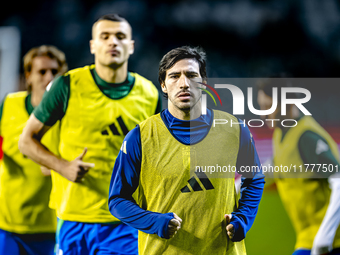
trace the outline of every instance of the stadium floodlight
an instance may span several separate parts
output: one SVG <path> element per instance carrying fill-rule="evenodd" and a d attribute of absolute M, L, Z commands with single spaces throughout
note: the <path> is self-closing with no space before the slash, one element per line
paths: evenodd
<path fill-rule="evenodd" d="M 10 26 L 5 27 L 0 27 L 0 100 L 2 101 L 5 95 L 18 89 L 19 74 L 20 62 L 20 37 L 21 39 L 19 28 Z"/>

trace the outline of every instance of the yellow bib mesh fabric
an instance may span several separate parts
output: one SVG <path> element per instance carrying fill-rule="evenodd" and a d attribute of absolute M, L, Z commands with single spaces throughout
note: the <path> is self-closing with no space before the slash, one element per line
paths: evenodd
<path fill-rule="evenodd" d="M 135 78 L 135 83 L 131 91 L 126 97 L 115 100 L 111 99 L 102 93 L 94 81 L 90 71 L 95 66 L 87 66 L 67 72 L 70 76 L 70 96 L 67 109 L 61 123 L 59 152 L 62 158 L 71 161 L 81 154 L 86 146 L 89 150 L 82 161 L 95 163 L 95 167 L 88 172 L 81 183 L 73 183 L 56 173 L 52 175 L 54 185 L 51 205 L 56 208 L 58 217 L 64 220 L 81 222 L 98 223 L 115 222 L 119 220 L 112 216 L 108 209 L 108 197 L 110 181 L 113 167 L 125 135 L 139 123 L 155 113 L 158 100 L 158 92 L 155 86 L 149 81 L 135 73 L 131 73 Z"/>
<path fill-rule="evenodd" d="M 283 178 L 288 176 L 293 177 L 293 175 L 278 174 L 276 181 L 279 194 L 284 206 L 291 220 L 296 233 L 297 240 L 296 241 L 295 249 L 300 248 L 311 249 L 312 247 L 314 238 L 320 226 L 327 209 L 331 192 L 327 179 L 308 178 Z M 327 132 L 310 116 L 304 116 L 298 121 L 298 125 L 289 129 L 282 142 L 282 131 L 278 128 L 275 129 L 273 136 L 274 162 L 275 166 L 296 166 L 298 172 L 300 170 L 299 166 L 304 164 L 299 152 L 298 143 L 300 138 L 305 131 L 313 131 L 325 139 L 329 145 L 333 154 L 339 159 L 339 155 L 337 145 Z M 334 244 L 334 247 L 340 247 L 340 231 L 338 230 Z M 298 177 L 308 177 L 308 174 L 300 175 Z M 305 171 L 304 166 L 302 171 Z"/>
<path fill-rule="evenodd" d="M 4 104 L 1 122 L 1 134 L 3 137 L 3 143 L 2 148 L 4 153 L 4 157 L 0 162 L 0 228 L 7 231 L 22 234 L 49 232 L 55 232 L 56 228 L 56 218 L 55 211 L 48 207 L 49 197 L 51 190 L 51 178 L 43 176 L 39 165 L 26 157 L 19 151 L 18 146 L 19 138 L 24 128 L 29 117 L 25 107 L 25 100 L 27 92 L 10 93 L 6 98 Z M 53 152 L 52 148 L 56 147 L 58 141 L 54 135 L 55 130 L 52 127 L 45 135 L 41 142 Z"/>
<path fill-rule="evenodd" d="M 227 125 L 219 125 L 211 128 L 207 136 L 200 142 L 191 146 L 182 144 L 173 137 L 158 114 L 140 124 L 142 155 L 142 162 L 139 187 L 137 197 L 138 204 L 144 209 L 161 213 L 175 212 L 183 221 L 181 228 L 176 236 L 169 240 L 161 238 L 154 234 L 152 235 L 139 231 L 139 254 L 246 254 L 245 250 L 244 241 L 234 243 L 229 240 L 226 233 L 224 215 L 233 211 L 237 206 L 237 198 L 234 185 L 234 173 L 209 174 L 205 170 L 207 166 L 235 166 L 239 148 L 240 131 L 238 125 L 231 127 Z M 214 118 L 232 120 L 237 123 L 237 118 L 224 112 L 214 111 Z M 198 167 L 203 171 L 197 172 Z"/>

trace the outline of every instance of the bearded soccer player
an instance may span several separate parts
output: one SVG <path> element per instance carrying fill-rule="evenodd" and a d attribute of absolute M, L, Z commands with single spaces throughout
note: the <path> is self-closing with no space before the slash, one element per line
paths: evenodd
<path fill-rule="evenodd" d="M 205 53 L 202 49 L 185 46 L 170 51 L 161 60 L 159 70 L 159 80 L 163 91 L 168 98 L 168 109 L 142 122 L 126 136 L 115 164 L 111 180 L 109 202 L 109 207 L 112 214 L 127 224 L 139 230 L 139 254 L 246 254 L 243 240 L 254 221 L 263 192 L 264 181 L 253 139 L 248 129 L 240 120 L 225 112 L 207 109 L 207 115 L 202 115 L 200 83 L 196 83 L 197 79 L 205 81 L 207 79 Z M 197 166 L 230 166 L 237 169 L 247 166 L 255 166 L 259 169 L 242 178 L 241 197 L 238 202 L 234 184 L 235 172 L 214 178 L 204 171 L 197 170 Z M 212 125 L 214 119 L 224 119 L 238 124 L 232 125 Z"/>
<path fill-rule="evenodd" d="M 339 209 L 340 179 L 331 177 L 334 172 L 322 171 L 317 171 L 318 166 L 326 166 L 326 170 L 330 166 L 334 169 L 339 168 L 339 157 L 338 146 L 329 134 L 317 123 L 313 117 L 306 115 L 302 115 L 294 104 L 287 104 L 286 115 L 281 115 L 280 98 L 277 109 L 265 118 L 277 120 L 270 122 L 274 124 L 273 143 L 273 162 L 274 166 L 303 166 L 302 170 L 304 174 L 290 175 L 283 173 L 274 174 L 278 192 L 296 233 L 296 241 L 294 255 L 303 255 L 340 254 L 340 227 L 339 229 L 340 218 Z M 273 101 L 272 94 L 273 88 L 279 89 L 291 86 L 291 81 L 284 77 L 279 78 L 271 78 L 259 83 L 258 102 L 262 111 L 271 108 Z M 293 127 L 284 127 L 278 124 L 284 119 L 292 119 L 296 121 L 297 125 Z M 297 95 L 293 94 L 289 96 L 298 100 Z M 312 168 L 314 163 L 315 168 L 312 173 Z"/>
<path fill-rule="evenodd" d="M 57 245 L 59 254 L 137 254 L 137 231 L 111 215 L 109 211 L 107 202 L 110 179 L 114 163 L 125 135 L 139 123 L 160 110 L 160 97 L 157 88 L 149 81 L 136 73 L 128 72 L 128 59 L 135 49 L 130 24 L 123 18 L 115 14 L 101 16 L 93 25 L 90 46 L 91 52 L 95 57 L 95 64 L 72 70 L 55 80 L 39 106 L 32 114 L 23 133 L 19 143 L 22 152 L 40 164 L 54 170 L 52 174 L 53 187 L 52 191 L 51 204 L 56 210 L 58 218 Z M 58 120 L 61 120 L 60 135 L 59 156 L 55 155 L 42 146 L 40 139 L 43 133 Z"/>
<path fill-rule="evenodd" d="M 18 146 L 19 137 L 32 111 L 40 102 L 47 86 L 57 74 L 62 74 L 67 70 L 67 66 L 64 53 L 53 46 L 43 45 L 31 49 L 24 57 L 24 69 L 28 91 L 7 94 L 0 108 L 0 133 L 3 138 L 2 148 L 4 153 L 3 158 L 0 162 L 0 254 L 9 254 L 14 255 L 25 254 L 52 255 L 54 251 L 56 227 L 57 223 L 55 211 L 48 207 L 52 184 L 50 175 L 44 176 L 40 169 L 40 166 L 20 153 Z M 55 128 L 53 127 L 46 135 L 42 141 L 45 146 L 56 152 Z"/>

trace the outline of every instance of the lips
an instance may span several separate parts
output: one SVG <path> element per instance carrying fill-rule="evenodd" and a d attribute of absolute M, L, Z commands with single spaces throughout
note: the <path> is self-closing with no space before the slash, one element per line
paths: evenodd
<path fill-rule="evenodd" d="M 190 92 L 182 92 L 178 95 L 179 97 L 184 96 L 190 96 Z"/>
<path fill-rule="evenodd" d="M 178 94 L 178 98 L 180 98 L 182 100 L 189 100 L 190 98 L 190 94 L 191 96 L 190 92 L 181 92 Z"/>
<path fill-rule="evenodd" d="M 117 56 L 121 53 L 117 50 L 111 49 L 113 50 L 109 50 L 106 52 L 113 56 Z"/>

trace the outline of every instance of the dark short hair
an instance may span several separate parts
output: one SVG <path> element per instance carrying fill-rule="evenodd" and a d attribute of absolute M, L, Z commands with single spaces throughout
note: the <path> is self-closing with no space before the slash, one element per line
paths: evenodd
<path fill-rule="evenodd" d="M 106 14 L 98 18 L 95 23 L 102 20 L 107 20 L 120 22 L 124 21 L 127 22 L 127 20 L 118 14 L 114 13 L 110 14 Z"/>
<path fill-rule="evenodd" d="M 94 28 L 97 23 L 97 22 L 101 21 L 106 20 L 117 22 L 125 22 L 129 24 L 130 26 L 131 28 L 131 26 L 127 20 L 123 17 L 118 14 L 114 13 L 110 13 L 112 14 L 106 14 L 100 17 L 93 23 L 92 30 L 92 38 L 93 36 L 93 32 Z M 132 27 L 131 29 L 131 35 L 132 33 Z"/>
<path fill-rule="evenodd" d="M 204 81 L 207 77 L 206 66 L 206 54 L 204 50 L 200 47 L 196 47 L 184 46 L 182 47 L 176 48 L 170 51 L 166 54 L 165 54 L 161 60 L 159 66 L 158 82 L 161 84 L 165 83 L 166 71 L 170 69 L 174 64 L 183 59 L 194 59 L 198 62 L 200 74 Z M 164 96 L 167 97 L 167 93 L 164 93 Z"/>

